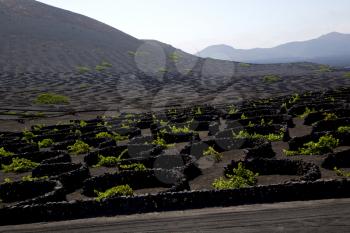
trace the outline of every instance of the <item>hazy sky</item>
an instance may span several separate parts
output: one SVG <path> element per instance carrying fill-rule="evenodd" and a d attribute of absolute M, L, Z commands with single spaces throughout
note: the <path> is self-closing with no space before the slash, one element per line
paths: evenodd
<path fill-rule="evenodd" d="M 82 14 L 101 21 L 140 39 L 155 39 L 172 45 L 188 52 L 194 53 L 210 45 L 217 44 L 227 44 L 237 48 L 272 47 L 285 42 L 310 39 L 334 31 L 350 33 L 350 0 L 344 0 L 39 0 L 42 2 Z"/>

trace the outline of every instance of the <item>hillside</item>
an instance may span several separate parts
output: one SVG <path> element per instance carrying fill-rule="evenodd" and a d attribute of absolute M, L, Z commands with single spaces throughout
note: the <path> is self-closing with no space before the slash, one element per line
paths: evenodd
<path fill-rule="evenodd" d="M 113 109 L 120 111 L 127 108 L 141 110 L 176 105 L 234 102 L 244 99 L 291 93 L 298 91 L 344 86 L 348 81 L 325 67 L 310 63 L 260 64 L 252 64 L 201 58 L 184 52 L 170 45 L 154 40 L 140 40 L 93 19 L 32 0 L 0 0 L 0 106 L 7 109 L 40 110 L 52 109 L 51 105 L 39 105 L 34 102 L 40 94 L 49 92 L 62 94 L 70 98 L 70 104 L 52 108 L 67 111 L 82 109 L 86 110 Z M 271 83 L 263 81 L 266 75 L 278 75 L 278 82 Z M 332 86 L 329 83 L 329 78 L 333 78 Z"/>
<path fill-rule="evenodd" d="M 11 72 L 73 72 L 80 66 L 94 70 L 96 66 L 104 62 L 112 63 L 111 71 L 119 73 L 133 73 L 140 72 L 155 75 L 160 71 L 168 71 L 172 73 L 185 74 L 194 68 L 202 74 L 202 65 L 215 63 L 214 68 L 229 66 L 224 62 L 203 60 L 165 44 L 155 41 L 142 41 L 114 28 L 88 17 L 54 7 L 32 0 L 0 0 L 0 29 L 1 33 L 0 42 L 0 66 L 2 71 Z M 262 66 L 254 67 L 244 70 L 244 74 L 258 75 L 262 72 L 269 73 L 273 70 L 279 73 L 285 72 L 285 69 L 281 70 L 275 67 L 267 67 Z M 305 66 L 292 65 L 291 73 L 305 70 Z M 230 69 L 234 70 L 236 75 L 242 74 L 236 67 L 237 63 L 229 63 Z M 180 55 L 174 57 L 175 50 Z"/>
<path fill-rule="evenodd" d="M 4 70 L 13 70 L 54 71 L 65 71 L 74 69 L 77 66 L 95 66 L 103 61 L 107 61 L 114 64 L 121 71 L 129 71 L 135 68 L 132 64 L 133 58 L 127 55 L 128 51 L 134 51 L 140 46 L 141 42 L 137 39 L 109 26 L 87 17 L 64 10 L 49 6 L 33 0 L 0 0 L 0 21 L 2 22 L 0 28 L 1 33 L 0 42 L 0 63 Z"/>
<path fill-rule="evenodd" d="M 257 63 L 278 63 L 301 62 L 311 62 L 331 65 L 334 66 L 350 66 L 350 35 L 333 32 L 315 39 L 306 41 L 288 43 L 275 47 L 271 48 L 241 49 L 236 49 L 227 45 L 219 45 L 209 46 L 196 55 L 203 57 L 209 57 L 217 59 Z"/>

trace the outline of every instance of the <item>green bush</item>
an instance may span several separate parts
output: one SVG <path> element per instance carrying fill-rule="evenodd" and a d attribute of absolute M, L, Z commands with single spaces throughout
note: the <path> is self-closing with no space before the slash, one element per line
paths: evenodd
<path fill-rule="evenodd" d="M 110 133 L 106 132 L 101 132 L 97 134 L 94 136 L 98 139 L 103 138 L 113 138 L 113 137 Z"/>
<path fill-rule="evenodd" d="M 169 59 L 175 63 L 177 63 L 179 60 L 181 56 L 176 52 L 174 52 L 170 54 Z"/>
<path fill-rule="evenodd" d="M 234 107 L 236 106 L 230 105 L 229 107 L 228 114 L 231 115 L 238 113 L 239 110 L 236 108 Z"/>
<path fill-rule="evenodd" d="M 288 100 L 289 104 L 293 104 L 300 100 L 300 95 L 296 93 L 297 94 L 292 95 L 289 101 Z"/>
<path fill-rule="evenodd" d="M 247 67 L 245 68 L 252 66 L 250 64 L 244 63 L 239 63 L 239 66 L 242 67 Z"/>
<path fill-rule="evenodd" d="M 86 122 L 82 120 L 79 122 L 79 126 L 82 128 L 86 127 L 88 125 L 87 122 Z"/>
<path fill-rule="evenodd" d="M 323 115 L 326 117 L 323 119 L 327 121 L 328 120 L 334 120 L 338 118 L 335 113 L 324 113 Z"/>
<path fill-rule="evenodd" d="M 350 172 L 346 172 L 337 168 L 338 167 L 334 167 L 334 169 L 333 169 L 336 173 L 338 176 L 345 177 L 350 177 Z"/>
<path fill-rule="evenodd" d="M 204 150 L 203 153 L 204 156 L 213 156 L 216 162 L 220 162 L 222 160 L 223 156 L 222 154 L 218 152 L 212 147 L 208 147 L 208 149 Z"/>
<path fill-rule="evenodd" d="M 266 83 L 273 83 L 281 80 L 281 78 L 279 76 L 275 75 L 267 75 L 263 77 L 263 81 Z"/>
<path fill-rule="evenodd" d="M 39 131 L 46 125 L 44 124 L 38 124 L 33 126 L 34 131 Z"/>
<path fill-rule="evenodd" d="M 100 192 L 96 190 L 94 191 L 97 196 L 96 200 L 99 201 L 100 201 L 103 199 L 116 196 L 133 196 L 134 193 L 132 188 L 128 185 L 121 185 L 109 189 L 104 192 Z"/>
<path fill-rule="evenodd" d="M 202 115 L 203 113 L 202 109 L 199 107 L 198 106 L 195 112 L 195 115 Z"/>
<path fill-rule="evenodd" d="M 146 170 L 146 168 L 144 164 L 140 163 L 134 163 L 132 164 L 124 165 L 120 165 L 119 168 L 123 170 L 127 170 L 142 171 Z"/>
<path fill-rule="evenodd" d="M 53 143 L 54 145 L 54 141 L 51 139 L 43 139 L 42 141 L 38 142 L 39 149 L 40 148 L 47 148 L 51 146 Z"/>
<path fill-rule="evenodd" d="M 340 126 L 339 128 L 338 126 L 337 132 L 342 133 L 350 133 L 350 126 Z"/>
<path fill-rule="evenodd" d="M 89 145 L 84 142 L 80 140 L 76 140 L 75 144 L 67 147 L 68 151 L 74 154 L 83 154 L 88 153 L 91 149 Z"/>
<path fill-rule="evenodd" d="M 128 151 L 128 149 L 124 149 L 118 156 L 104 156 L 100 155 L 98 156 L 99 160 L 98 165 L 97 163 L 96 167 L 104 166 L 102 167 L 114 167 L 118 166 L 118 165 L 122 159 L 122 158 Z"/>
<path fill-rule="evenodd" d="M 317 111 L 313 108 L 312 110 L 307 107 L 306 108 L 303 114 L 299 115 L 299 118 L 303 119 L 309 115 L 309 114 L 314 113 Z"/>
<path fill-rule="evenodd" d="M 101 72 L 107 69 L 106 68 L 105 66 L 97 65 L 96 64 L 95 70 L 99 72 Z"/>
<path fill-rule="evenodd" d="M 332 135 L 327 135 L 320 137 L 320 138 L 318 142 L 314 142 L 312 141 L 304 144 L 302 148 L 301 147 L 298 151 L 294 151 L 284 150 L 284 152 L 287 156 L 300 155 L 318 155 L 327 153 L 332 152 L 333 149 L 339 145 L 339 139 L 335 139 Z"/>
<path fill-rule="evenodd" d="M 52 93 L 43 93 L 38 96 L 34 102 L 37 104 L 58 104 L 56 105 L 63 104 L 69 104 L 70 100 L 69 98 L 65 96 Z"/>
<path fill-rule="evenodd" d="M 344 75 L 345 78 L 350 78 L 350 72 L 346 72 Z"/>
<path fill-rule="evenodd" d="M 39 164 L 23 158 L 13 158 L 12 161 L 13 162 L 9 165 L 2 165 L 2 168 L 4 172 L 14 172 L 18 173 L 30 171 L 31 170 L 38 166 Z"/>
<path fill-rule="evenodd" d="M 153 139 L 152 144 L 154 144 L 158 145 L 164 148 L 168 148 L 173 146 L 173 144 L 167 144 L 165 140 L 158 135 L 157 137 L 158 138 L 154 140 Z"/>
<path fill-rule="evenodd" d="M 265 139 L 271 141 L 280 141 L 283 139 L 285 131 L 283 130 L 285 129 L 281 129 L 281 130 L 280 134 L 273 134 L 273 133 L 266 135 L 256 134 L 258 133 L 251 134 L 244 130 L 242 130 L 237 134 L 233 132 L 233 138 L 236 139 L 242 139 L 246 138 L 257 139 Z"/>
<path fill-rule="evenodd" d="M 121 141 L 127 140 L 130 138 L 127 136 L 121 136 L 121 135 L 117 133 L 113 133 L 113 136 L 112 137 L 116 142 Z"/>
<path fill-rule="evenodd" d="M 4 178 L 4 182 L 2 183 L 9 183 L 13 182 L 11 178 Z M 1 202 L 1 201 L 0 200 L 0 202 Z"/>
<path fill-rule="evenodd" d="M 32 143 L 34 138 L 37 136 L 32 132 L 27 130 L 25 130 L 21 133 L 23 134 L 22 140 L 26 141 L 28 143 Z"/>
<path fill-rule="evenodd" d="M 85 73 L 90 72 L 90 68 L 89 68 L 85 66 L 77 66 L 76 68 L 78 72 L 82 74 Z"/>
<path fill-rule="evenodd" d="M 99 166 L 106 167 L 116 167 L 120 162 L 122 160 L 117 157 L 111 156 L 104 156 L 100 155 L 98 156 L 99 160 L 98 165 L 97 163 L 96 167 L 101 167 Z"/>
<path fill-rule="evenodd" d="M 315 71 L 321 73 L 331 72 L 332 70 L 330 66 L 326 65 L 320 65 L 318 70 Z"/>
<path fill-rule="evenodd" d="M 260 125 L 263 126 L 271 126 L 273 124 L 273 120 L 268 121 L 270 122 L 265 122 L 265 120 L 263 117 L 260 122 Z"/>
<path fill-rule="evenodd" d="M 96 133 L 96 138 L 110 138 L 116 141 L 116 142 L 121 141 L 127 140 L 128 138 L 128 136 L 121 136 L 121 135 L 117 133 L 113 133 L 113 135 L 107 132 L 101 132 L 97 134 Z"/>
<path fill-rule="evenodd" d="M 30 175 L 22 177 L 22 181 L 31 181 L 29 182 L 33 181 L 46 179 L 50 178 L 48 176 L 38 177 L 33 177 Z"/>
<path fill-rule="evenodd" d="M 244 168 L 243 164 L 240 162 L 238 165 L 238 167 L 233 169 L 233 175 L 229 174 L 227 175 L 228 179 L 221 177 L 219 179 L 215 179 L 215 180 L 212 185 L 214 188 L 219 190 L 224 189 L 231 189 L 247 187 L 255 185 L 257 183 L 257 179 L 255 178 L 260 174 L 256 173 L 256 174 L 253 172 L 249 170 Z"/>
<path fill-rule="evenodd" d="M 4 147 L 1 147 L 0 150 L 0 157 L 10 157 L 14 155 L 14 153 L 10 152 L 5 150 Z"/>
<path fill-rule="evenodd" d="M 171 133 L 177 134 L 181 133 L 185 133 L 184 134 L 192 132 L 187 126 L 181 127 L 183 128 L 174 126 L 169 126 Z M 159 132 L 164 133 L 168 132 L 166 130 L 166 129 L 164 129 Z"/>
<path fill-rule="evenodd" d="M 106 61 L 103 61 L 100 65 L 104 67 L 112 67 L 112 64 Z"/>

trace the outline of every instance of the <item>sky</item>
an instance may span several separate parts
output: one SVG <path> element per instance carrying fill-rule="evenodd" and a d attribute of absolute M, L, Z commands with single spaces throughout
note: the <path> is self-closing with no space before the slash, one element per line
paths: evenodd
<path fill-rule="evenodd" d="M 218 44 L 226 44 L 238 49 L 246 49 L 260 47 L 266 48 L 292 41 L 301 41 L 315 38 L 333 31 L 345 33 L 350 33 L 350 0 L 344 0 L 38 0 L 41 2 L 91 17 L 116 28 L 139 39 L 153 39 L 158 40 L 191 53 L 196 53 L 208 46 Z"/>

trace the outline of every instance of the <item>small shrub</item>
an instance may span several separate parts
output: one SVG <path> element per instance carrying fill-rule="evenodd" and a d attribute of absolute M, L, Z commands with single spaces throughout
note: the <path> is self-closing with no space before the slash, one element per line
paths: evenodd
<path fill-rule="evenodd" d="M 121 141 L 127 140 L 128 138 L 128 136 L 121 136 L 121 135 L 117 133 L 113 133 L 113 135 L 107 132 L 101 132 L 95 135 L 96 138 L 110 138 L 116 141 L 116 142 Z"/>
<path fill-rule="evenodd" d="M 38 166 L 39 164 L 23 158 L 13 158 L 12 161 L 13 162 L 9 165 L 2 165 L 2 168 L 4 172 L 14 172 L 18 173 L 30 171 L 31 170 Z"/>
<path fill-rule="evenodd" d="M 273 124 L 273 120 L 268 121 L 270 122 L 265 122 L 265 120 L 263 117 L 260 122 L 260 125 L 263 126 L 271 126 Z"/>
<path fill-rule="evenodd" d="M 40 148 L 47 148 L 51 146 L 54 142 L 52 139 L 43 139 L 42 141 L 38 142 L 39 149 Z"/>
<path fill-rule="evenodd" d="M 325 65 L 320 65 L 318 70 L 315 71 L 321 73 L 331 72 L 333 70 L 329 67 L 331 66 Z"/>
<path fill-rule="evenodd" d="M 199 107 L 198 106 L 195 112 L 195 115 L 202 115 L 203 113 L 201 108 Z"/>
<path fill-rule="evenodd" d="M 300 98 L 299 94 L 295 93 L 297 94 L 292 95 L 289 101 L 288 100 L 289 104 L 293 104 L 300 100 Z"/>
<path fill-rule="evenodd" d="M 99 157 L 99 161 L 97 165 L 94 167 L 115 167 L 120 163 L 121 159 L 117 157 L 111 156 L 106 156 L 106 157 L 101 155 L 97 156 Z"/>
<path fill-rule="evenodd" d="M 104 67 L 110 67 L 108 68 L 112 67 L 112 64 L 106 61 L 103 61 L 100 65 Z"/>
<path fill-rule="evenodd" d="M 252 66 L 250 64 L 244 63 L 239 63 L 239 66 L 242 67 L 247 67 L 245 68 Z"/>
<path fill-rule="evenodd" d="M 33 181 L 46 179 L 50 178 L 48 176 L 38 177 L 33 177 L 30 175 L 22 177 L 22 181 L 31 181 L 29 182 Z"/>
<path fill-rule="evenodd" d="M 82 120 L 79 122 L 79 126 L 82 128 L 86 127 L 88 125 L 87 122 L 86 122 Z"/>
<path fill-rule="evenodd" d="M 273 133 L 266 135 L 256 134 L 258 133 L 251 134 L 244 130 L 242 130 L 237 134 L 233 132 L 233 138 L 236 139 L 242 139 L 246 138 L 257 139 L 263 138 L 270 141 L 280 141 L 282 140 L 284 136 L 284 132 L 285 132 L 282 128 L 280 134 L 273 134 Z"/>
<path fill-rule="evenodd" d="M 273 83 L 281 80 L 281 78 L 279 76 L 275 75 L 267 75 L 263 77 L 263 81 L 266 83 Z"/>
<path fill-rule="evenodd" d="M 251 128 L 256 126 L 256 124 L 255 124 L 250 121 L 249 122 L 247 126 L 248 127 L 250 127 Z"/>
<path fill-rule="evenodd" d="M 307 107 L 306 108 L 303 114 L 299 115 L 299 118 L 303 119 L 307 117 L 309 114 L 314 113 L 317 111 L 313 108 L 312 110 Z"/>
<path fill-rule="evenodd" d="M 95 70 L 99 72 L 101 72 L 107 69 L 105 68 L 107 67 L 100 65 L 96 65 Z"/>
<path fill-rule="evenodd" d="M 164 68 L 160 68 L 159 71 L 159 73 L 166 73 L 168 70 L 167 69 L 163 67 Z"/>
<path fill-rule="evenodd" d="M 38 124 L 33 126 L 34 131 L 39 131 L 46 125 L 42 124 Z"/>
<path fill-rule="evenodd" d="M 122 159 L 122 158 L 128 151 L 128 149 L 124 149 L 117 157 L 115 156 L 105 156 L 99 155 L 99 161 L 96 167 L 104 166 L 102 167 L 114 167 L 118 166 L 118 165 Z"/>
<path fill-rule="evenodd" d="M 25 130 L 21 133 L 23 134 L 22 140 L 26 141 L 28 143 L 32 143 L 34 138 L 37 136 L 32 132 L 27 130 Z"/>
<path fill-rule="evenodd" d="M 346 78 L 350 78 L 350 72 L 348 72 L 344 74 L 345 79 Z"/>
<path fill-rule="evenodd" d="M 249 118 L 247 117 L 246 117 L 244 113 L 241 115 L 241 119 L 244 120 Z"/>
<path fill-rule="evenodd" d="M 244 168 L 243 164 L 240 162 L 238 165 L 238 167 L 233 169 L 233 175 L 229 174 L 227 175 L 228 179 L 223 178 L 225 177 L 220 177 L 219 179 L 215 179 L 215 181 L 211 184 L 214 188 L 219 190 L 224 189 L 231 189 L 247 187 L 255 185 L 257 183 L 257 179 L 255 178 L 260 174 L 256 173 L 256 174 L 253 172 L 249 170 Z"/>
<path fill-rule="evenodd" d="M 192 132 L 189 128 L 185 126 L 181 128 L 182 127 L 170 126 L 170 128 L 171 132 L 175 134 L 184 133 L 184 134 Z"/>
<path fill-rule="evenodd" d="M 350 177 L 350 172 L 346 172 L 342 170 L 337 168 L 338 167 L 334 167 L 334 169 L 333 169 L 336 173 L 338 176 L 345 177 Z"/>
<path fill-rule="evenodd" d="M 0 150 L 0 157 L 10 157 L 14 155 L 14 153 L 10 152 L 5 150 L 4 147 L 1 147 Z"/>
<path fill-rule="evenodd" d="M 67 147 L 68 151 L 74 154 L 83 154 L 88 153 L 91 149 L 89 145 L 84 142 L 80 140 L 76 140 L 75 144 Z"/>
<path fill-rule="evenodd" d="M 113 138 L 113 137 L 110 133 L 106 132 L 101 132 L 97 134 L 94 136 L 98 139 L 103 138 Z"/>
<path fill-rule="evenodd" d="M 350 126 L 340 126 L 339 128 L 338 126 L 337 132 L 342 133 L 350 133 Z"/>
<path fill-rule="evenodd" d="M 203 155 L 206 156 L 213 156 L 216 162 L 220 162 L 222 159 L 223 155 L 215 150 L 213 147 L 209 147 L 209 148 L 204 151 L 203 150 Z"/>
<path fill-rule="evenodd" d="M 158 138 L 154 140 L 153 139 L 152 144 L 154 144 L 158 145 L 164 148 L 168 148 L 172 146 L 172 145 L 166 143 L 166 141 L 158 135 L 157 137 Z"/>
<path fill-rule="evenodd" d="M 77 66 L 76 68 L 78 72 L 82 74 L 85 73 L 90 72 L 90 68 L 89 68 L 85 66 Z"/>
<path fill-rule="evenodd" d="M 180 57 L 182 57 L 176 52 L 172 52 L 174 53 L 171 53 L 169 57 L 171 61 L 174 61 L 172 62 L 177 63 L 178 62 Z"/>
<path fill-rule="evenodd" d="M 334 120 L 338 118 L 335 113 L 324 113 L 323 115 L 325 116 L 324 120 L 328 121 L 329 120 Z"/>
<path fill-rule="evenodd" d="M 70 101 L 68 97 L 65 96 L 52 93 L 43 93 L 38 96 L 35 101 L 36 104 L 58 104 L 56 105 L 65 104 L 69 104 Z"/>
<path fill-rule="evenodd" d="M 130 126 L 128 124 L 124 123 L 122 123 L 120 127 L 126 129 L 130 129 Z"/>
<path fill-rule="evenodd" d="M 238 109 L 236 108 L 234 107 L 236 106 L 230 105 L 229 108 L 228 114 L 231 115 L 238 113 Z"/>
<path fill-rule="evenodd" d="M 11 178 L 4 178 L 4 182 L 2 183 L 9 183 L 13 182 Z"/>
<path fill-rule="evenodd" d="M 312 141 L 304 144 L 303 147 L 298 150 L 299 151 L 294 151 L 284 150 L 284 152 L 287 156 L 300 155 L 312 155 L 323 154 L 327 153 L 332 152 L 333 149 L 339 145 L 339 139 L 335 139 L 332 135 L 327 135 L 320 137 L 320 138 L 318 142 L 314 142 Z"/>
<path fill-rule="evenodd" d="M 129 185 L 121 185 L 109 189 L 104 192 L 100 192 L 96 190 L 94 191 L 97 195 L 96 201 L 100 201 L 103 199 L 116 196 L 133 196 L 134 193 L 132 189 Z"/>
<path fill-rule="evenodd" d="M 113 133 L 113 137 L 112 137 L 116 142 L 120 141 L 124 141 L 129 139 L 129 137 L 127 136 L 121 136 L 121 135 L 117 133 Z"/>
<path fill-rule="evenodd" d="M 119 167 L 124 170 L 128 170 L 141 171 L 145 171 L 146 169 L 145 165 L 141 163 L 133 163 L 135 164 L 124 165 L 120 165 Z"/>

